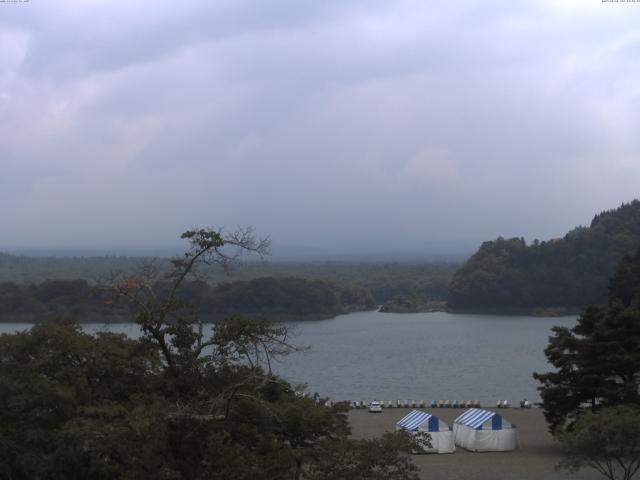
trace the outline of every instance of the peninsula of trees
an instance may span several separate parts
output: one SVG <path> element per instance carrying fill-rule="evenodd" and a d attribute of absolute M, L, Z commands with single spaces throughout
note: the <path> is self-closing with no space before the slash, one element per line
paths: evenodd
<path fill-rule="evenodd" d="M 483 243 L 481 247 L 455 274 L 448 290 L 448 309 L 455 312 L 480 311 L 503 313 L 531 313 L 546 314 L 575 312 L 590 304 L 607 302 L 608 280 L 621 258 L 634 252 L 640 244 L 640 201 L 634 200 L 613 210 L 602 212 L 594 217 L 589 227 L 577 227 L 561 238 L 541 242 L 537 240 L 528 245 L 523 238 L 501 239 Z"/>

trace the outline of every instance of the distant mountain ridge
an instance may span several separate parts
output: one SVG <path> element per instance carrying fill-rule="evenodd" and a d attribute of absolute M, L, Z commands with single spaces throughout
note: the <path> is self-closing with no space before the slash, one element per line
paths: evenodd
<path fill-rule="evenodd" d="M 607 302 L 608 280 L 622 256 L 633 254 L 640 245 L 640 201 L 636 199 L 617 208 L 596 214 L 589 227 L 577 227 L 566 234 L 563 238 L 540 242 L 536 240 L 528 246 L 523 238 L 505 239 L 501 237 L 493 241 L 484 242 L 479 249 L 455 274 L 449 286 L 447 298 L 449 311 L 482 311 L 520 313 L 566 313 L 576 311 L 589 304 Z"/>

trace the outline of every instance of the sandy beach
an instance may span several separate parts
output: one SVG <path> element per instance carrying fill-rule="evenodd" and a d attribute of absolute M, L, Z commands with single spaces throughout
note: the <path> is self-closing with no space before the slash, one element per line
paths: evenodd
<path fill-rule="evenodd" d="M 469 452 L 458 447 L 454 454 L 442 454 L 414 455 L 413 460 L 421 470 L 421 478 L 427 479 L 460 480 L 563 480 L 575 479 L 594 480 L 604 478 L 592 470 L 584 470 L 573 475 L 563 472 L 555 472 L 554 467 L 560 459 L 560 452 L 557 444 L 548 432 L 546 423 L 541 410 L 512 408 L 496 410 L 503 416 L 517 426 L 520 445 L 518 450 L 511 452 L 491 452 L 479 453 Z M 351 410 L 349 414 L 352 433 L 355 438 L 374 438 L 385 432 L 395 430 L 395 423 L 411 410 L 403 408 L 392 408 L 375 415 L 365 410 Z M 464 410 L 456 409 L 422 409 L 438 416 L 444 421 L 450 424 Z"/>

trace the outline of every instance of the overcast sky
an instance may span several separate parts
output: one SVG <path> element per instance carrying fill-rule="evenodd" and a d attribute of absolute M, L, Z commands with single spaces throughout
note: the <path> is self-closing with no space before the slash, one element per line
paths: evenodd
<path fill-rule="evenodd" d="M 174 245 L 181 231 L 195 225 L 251 225 L 281 245 L 302 245 L 334 252 L 371 251 L 416 251 L 504 236 L 557 237 L 578 224 L 587 224 L 595 213 L 640 196 L 640 3 L 610 3 L 599 0 L 510 1 L 404 1 L 300 0 L 152 1 L 32 0 L 27 3 L 0 3 L 0 246 L 103 247 Z"/>

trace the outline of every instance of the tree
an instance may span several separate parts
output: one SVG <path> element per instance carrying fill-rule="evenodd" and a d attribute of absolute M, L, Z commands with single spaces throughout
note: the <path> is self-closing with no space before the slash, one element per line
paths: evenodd
<path fill-rule="evenodd" d="M 186 256 L 175 260 L 169 273 L 146 266 L 139 275 L 115 278 L 110 289 L 133 303 L 143 336 L 136 340 L 108 333 L 88 335 L 71 319 L 55 319 L 38 324 L 29 331 L 0 337 L 0 480 L 125 479 L 147 480 L 226 479 L 305 479 L 325 470 L 327 455 L 344 464 L 339 477 L 345 479 L 378 478 L 413 480 L 416 472 L 408 456 L 410 445 L 401 441 L 391 446 L 391 440 L 355 441 L 350 439 L 345 404 L 326 406 L 325 398 L 298 395 L 288 382 L 271 372 L 271 359 L 299 349 L 290 343 L 287 329 L 263 317 L 231 316 L 206 329 L 197 311 L 184 299 L 183 290 L 187 279 L 198 275 L 202 264 L 217 264 L 226 269 L 241 251 L 264 253 L 268 242 L 255 240 L 251 232 L 245 230 L 226 236 L 220 231 L 196 229 L 182 235 L 191 244 Z"/>
<path fill-rule="evenodd" d="M 138 278 L 126 277 L 112 283 L 115 291 L 131 301 L 138 310 L 137 320 L 144 332 L 143 341 L 157 348 L 165 362 L 167 395 L 175 399 L 183 419 L 219 419 L 222 423 L 209 423 L 210 433 L 225 445 L 242 445 L 242 449 L 232 454 L 245 458 L 223 477 L 254 478 L 257 472 L 270 471 L 273 479 L 290 472 L 295 479 L 306 477 L 320 457 L 317 452 L 333 442 L 349 445 L 360 454 L 365 453 L 364 443 L 355 443 L 347 438 L 349 433 L 346 417 L 346 403 L 327 408 L 324 399 L 302 397 L 296 394 L 288 383 L 274 375 L 271 369 L 271 359 L 300 349 L 289 342 L 287 329 L 262 317 L 232 316 L 214 324 L 211 337 L 205 337 L 202 320 L 181 295 L 189 278 L 198 278 L 199 266 L 217 264 L 227 269 L 242 252 L 253 252 L 263 255 L 268 252 L 269 240 L 256 240 L 251 230 L 240 230 L 230 235 L 210 229 L 194 229 L 181 235 L 191 246 L 185 257 L 173 261 L 173 270 L 162 278 L 166 283 L 158 285 L 157 270 L 146 268 Z M 411 464 L 400 452 L 408 452 L 401 442 L 385 458 L 393 458 L 404 464 Z M 388 471 L 388 479 L 406 479 L 410 468 Z M 372 474 L 381 467 L 379 462 L 359 469 Z M 219 475 L 222 470 L 219 464 L 214 468 L 204 469 L 209 475 Z M 190 477 L 203 472 L 189 472 Z M 235 251 L 231 254 L 227 253 L 229 246 Z M 211 458 L 211 466 L 218 463 Z"/>
<path fill-rule="evenodd" d="M 530 312 L 550 309 L 570 312 L 580 310 L 591 303 L 605 303 L 607 299 L 607 281 L 624 255 L 632 254 L 640 243 L 640 200 L 634 200 L 614 210 L 603 212 L 594 217 L 589 227 L 578 227 L 570 231 L 562 238 L 526 245 L 523 238 L 499 239 L 483 243 L 477 252 L 458 269 L 449 285 L 447 299 L 449 308 L 455 311 L 477 310 Z"/>
<path fill-rule="evenodd" d="M 0 336 L 0 448 L 0 479 L 58 478 L 114 478 L 127 467 L 138 465 L 153 439 L 161 438 L 160 433 L 148 419 L 156 414 L 157 418 L 168 406 L 155 392 L 154 378 L 160 371 L 160 359 L 156 353 L 138 342 L 121 335 L 101 333 L 94 336 L 83 333 L 77 323 L 68 318 L 53 318 L 35 325 L 30 331 Z"/>
<path fill-rule="evenodd" d="M 111 287 L 117 294 L 127 299 L 137 311 L 136 320 L 143 332 L 143 340 L 158 347 L 168 368 L 173 371 L 178 356 L 187 357 L 197 358 L 211 343 L 204 340 L 203 323 L 199 316 L 182 297 L 182 291 L 189 278 L 199 279 L 200 267 L 217 265 L 227 271 L 240 256 L 247 253 L 256 253 L 261 256 L 268 254 L 270 243 L 269 238 L 257 239 L 252 229 L 239 229 L 231 233 L 226 233 L 222 230 L 196 228 L 182 233 L 181 238 L 188 241 L 189 247 L 183 257 L 175 258 L 172 262 L 173 268 L 167 273 L 160 272 L 152 263 L 144 266 L 137 276 L 120 276 L 113 279 Z M 200 327 L 194 331 L 193 325 Z"/>
<path fill-rule="evenodd" d="M 605 306 L 592 306 L 586 309 L 574 328 L 555 327 L 545 352 L 549 362 L 555 367 L 556 371 L 544 373 L 534 373 L 534 377 L 542 383 L 540 389 L 545 416 L 553 433 L 569 426 L 587 410 L 595 411 L 602 407 L 625 404 L 640 404 L 640 311 L 638 307 L 639 296 L 627 292 L 639 292 L 640 277 L 627 274 L 638 270 L 640 263 L 640 252 L 633 257 L 624 257 L 611 281 L 609 303 Z"/>
<path fill-rule="evenodd" d="M 596 412 L 587 412 L 574 424 L 573 428 L 558 435 L 564 451 L 564 458 L 557 468 L 575 472 L 586 467 L 594 469 L 610 480 L 631 480 L 640 468 L 640 412 L 637 407 L 619 406 L 603 408 Z"/>
<path fill-rule="evenodd" d="M 417 469 L 405 452 L 419 448 L 413 436 L 404 431 L 394 433 L 387 433 L 378 439 L 357 441 L 342 439 L 338 441 L 324 441 L 319 450 L 317 461 L 311 465 L 306 477 L 310 480 L 380 480 L 397 479 L 418 480 Z"/>

